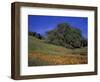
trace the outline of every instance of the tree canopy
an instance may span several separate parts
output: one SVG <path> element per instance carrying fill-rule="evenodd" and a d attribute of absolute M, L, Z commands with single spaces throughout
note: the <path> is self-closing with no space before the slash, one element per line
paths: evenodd
<path fill-rule="evenodd" d="M 77 28 L 72 27 L 72 26 L 67 23 L 60 23 L 62 24 L 58 24 L 56 28 L 47 32 L 46 38 L 46 42 L 56 45 L 65 46 L 63 47 L 70 48 L 78 48 L 82 47 L 87 46 L 87 40 L 82 36 L 81 31 Z"/>

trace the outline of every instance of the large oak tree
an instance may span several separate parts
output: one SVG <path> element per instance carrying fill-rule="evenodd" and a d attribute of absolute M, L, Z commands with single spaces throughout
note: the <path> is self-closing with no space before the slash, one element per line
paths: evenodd
<path fill-rule="evenodd" d="M 62 24 L 58 24 L 56 28 L 47 32 L 46 37 L 46 42 L 56 45 L 65 46 L 63 47 L 70 48 L 78 48 L 82 47 L 87 46 L 87 41 L 82 35 L 81 31 L 77 28 L 73 27 L 67 23 L 60 23 Z"/>

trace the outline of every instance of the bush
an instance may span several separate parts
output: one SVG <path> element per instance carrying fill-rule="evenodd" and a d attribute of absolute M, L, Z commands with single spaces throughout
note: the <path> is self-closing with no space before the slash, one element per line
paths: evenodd
<path fill-rule="evenodd" d="M 43 36 L 41 34 L 34 32 L 29 32 L 28 34 L 31 36 L 33 36 L 39 39 L 43 39 Z"/>

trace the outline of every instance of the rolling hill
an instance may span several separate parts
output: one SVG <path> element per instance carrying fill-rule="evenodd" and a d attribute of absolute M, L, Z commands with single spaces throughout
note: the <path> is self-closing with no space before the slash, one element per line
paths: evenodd
<path fill-rule="evenodd" d="M 68 49 L 64 47 L 60 46 L 58 46 L 51 44 L 46 43 L 42 40 L 36 38 L 32 36 L 29 36 L 28 39 L 28 65 L 31 66 L 38 66 L 53 65 L 61 65 L 76 64 L 86 64 L 87 62 L 87 47 L 74 49 Z"/>

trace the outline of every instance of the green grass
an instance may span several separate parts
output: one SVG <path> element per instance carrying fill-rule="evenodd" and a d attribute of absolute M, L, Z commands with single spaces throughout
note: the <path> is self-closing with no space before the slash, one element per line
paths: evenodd
<path fill-rule="evenodd" d="M 68 49 L 64 47 L 60 46 L 58 46 L 46 43 L 42 40 L 40 40 L 32 36 L 29 36 L 28 39 L 28 45 L 29 53 L 35 51 L 33 52 L 38 52 L 50 55 L 53 54 L 51 55 L 55 54 L 53 55 L 64 54 L 78 54 L 82 55 L 87 53 L 87 47 L 83 48 L 72 49 Z"/>

